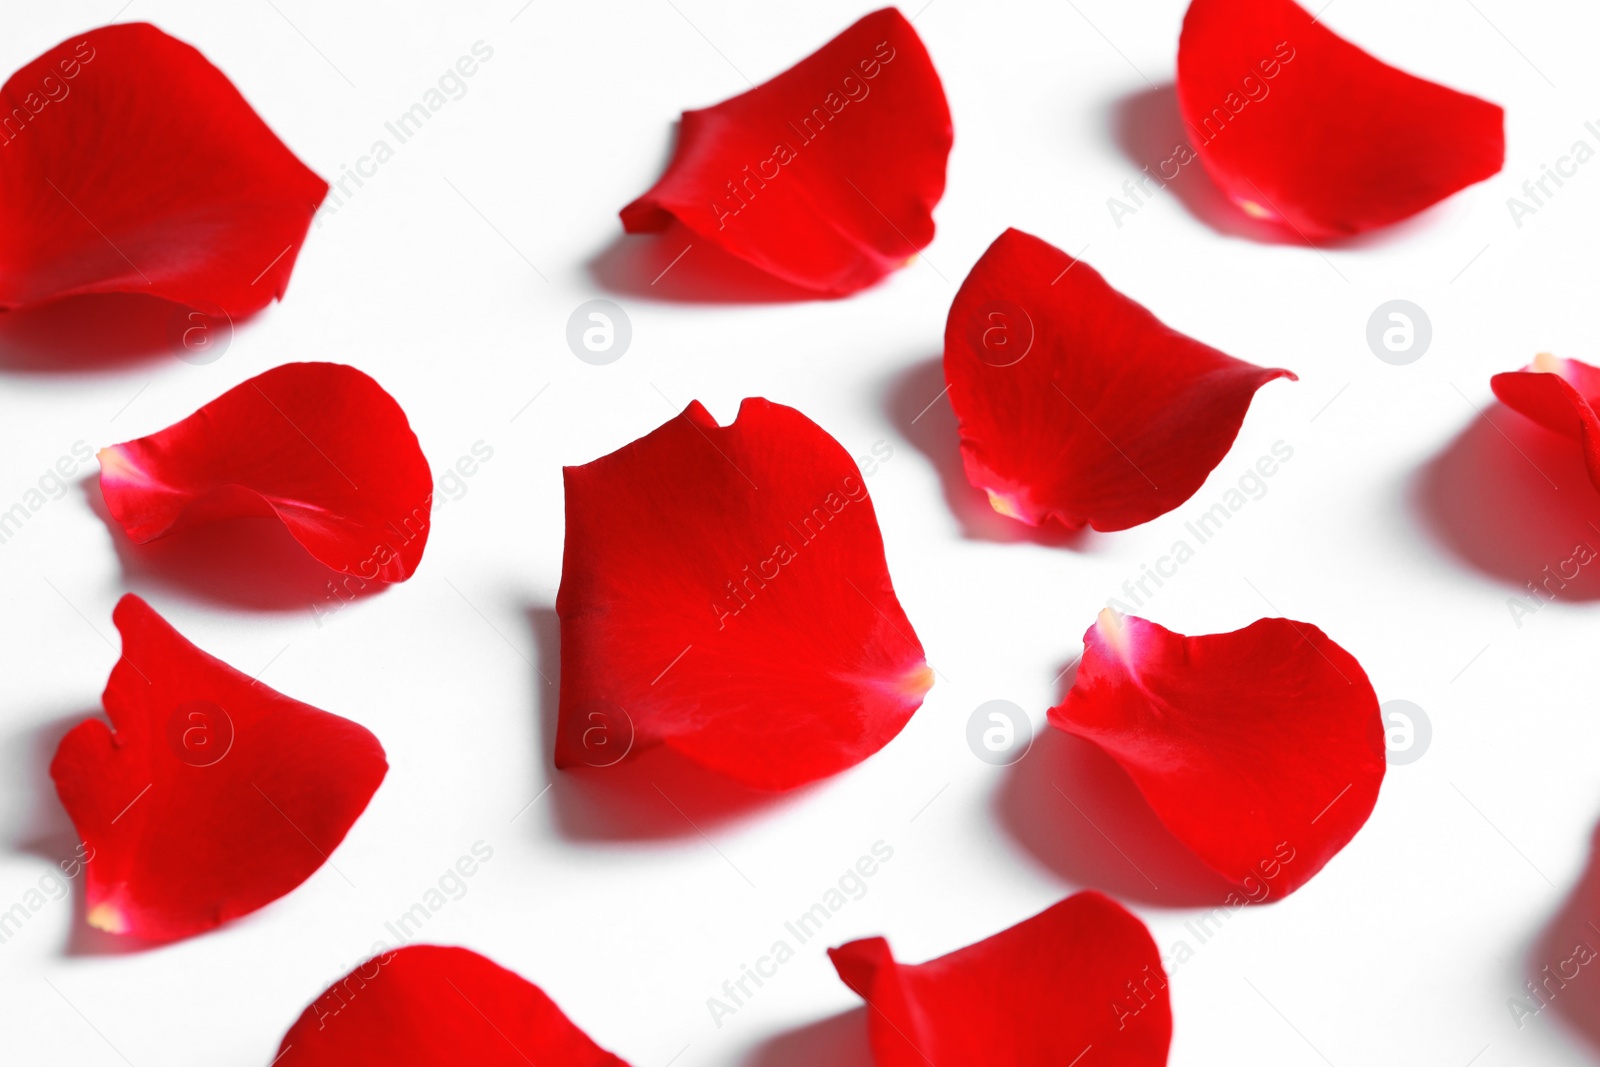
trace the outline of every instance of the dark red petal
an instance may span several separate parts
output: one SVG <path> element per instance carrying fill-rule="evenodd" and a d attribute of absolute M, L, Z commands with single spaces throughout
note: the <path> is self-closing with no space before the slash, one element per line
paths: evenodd
<path fill-rule="evenodd" d="M 468 1064 L 477 1067 L 628 1067 L 622 1060 L 598 1047 L 535 984 L 465 948 L 420 945 L 404 947 L 372 957 L 325 991 L 304 1012 L 283 1038 L 273 1067 L 451 1067 Z"/>
<path fill-rule="evenodd" d="M 274 368 L 231 389 L 181 421 L 157 433 L 101 450 L 101 486 L 109 511 L 134 542 L 145 543 L 190 526 L 245 516 L 276 516 L 315 559 L 366 580 L 394 582 L 409 578 L 420 561 L 430 528 L 432 481 L 430 470 L 402 408 L 374 380 L 353 367 L 329 363 L 293 363 Z"/>
<path fill-rule="evenodd" d="M 837 772 L 873 754 L 901 730 L 933 681 L 923 651 L 892 589 L 875 512 L 856 464 L 837 442 L 798 411 L 760 399 L 746 399 L 734 424 L 721 428 L 698 402 L 652 433 L 587 465 L 565 468 L 567 533 L 560 595 L 562 681 L 556 765 L 607 764 L 659 743 L 750 787 L 782 791 Z"/>
<path fill-rule="evenodd" d="M 1242 362 L 1166 327 L 1146 309 L 1110 287 L 1093 268 L 1030 234 L 1010 229 L 997 238 L 967 276 L 953 302 L 946 326 L 944 368 L 960 429 L 962 453 L 969 481 L 987 492 L 994 510 L 1034 526 L 1052 519 L 1070 529 L 1120 530 L 1143 523 L 1175 508 L 1194 494 L 1233 444 L 1255 391 L 1270 380 L 1295 374 Z"/>
<path fill-rule="evenodd" d="M 77 294 L 128 292 L 145 294 L 234 317 L 244 317 L 282 295 L 310 222 L 328 187 L 283 145 L 222 73 L 193 48 L 144 23 L 110 25 L 68 39 L 16 72 L 0 93 L 0 307 L 23 307 Z"/>
<path fill-rule="evenodd" d="M 1355 835 L 1373 810 L 1387 764 L 1378 700 L 1358 661 L 1314 626 L 1279 618 L 1263 619 L 1234 632 L 1185 638 L 1153 623 L 1106 609 L 1085 635 L 1085 651 L 1074 686 L 1063 703 L 1048 713 L 1052 725 L 1099 745 L 1128 772 L 1159 819 L 1205 863 L 1244 889 L 1240 902 L 1282 897 L 1307 882 Z"/>
<path fill-rule="evenodd" d="M 662 179 L 620 213 L 628 233 L 663 231 L 672 216 L 706 240 L 803 289 L 831 295 L 851 294 L 901 266 L 933 240 L 932 211 L 944 192 L 946 163 L 954 134 L 941 82 L 917 33 L 897 9 L 885 8 L 866 16 L 796 66 L 765 83 L 713 107 L 683 113 L 674 156 Z"/>
<path fill-rule="evenodd" d="M 1179 44 L 1177 91 L 1182 114 L 1205 169 L 1235 204 L 1252 216 L 1284 223 L 1308 239 L 1353 234 L 1399 221 L 1472 184 L 1498 173 L 1504 162 L 1503 110 L 1498 105 L 1425 81 L 1391 67 L 1331 32 L 1292 0 L 1192 0 Z"/>
<path fill-rule="evenodd" d="M 1160 1067 L 1166 1063 L 1172 1024 L 1166 977 L 1155 942 L 1141 921 L 1100 892 L 1081 892 L 996 935 L 917 966 L 896 963 L 883 937 L 855 941 L 829 952 L 840 978 L 868 1003 L 870 1043 L 876 1067 L 974 1067 L 991 1064 L 1009 1067 L 1063 1067 L 1079 1063 L 1113 1067 Z"/>
<path fill-rule="evenodd" d="M 193 935 L 250 912 L 290 892 L 319 868 L 363 811 L 388 770 L 383 750 L 373 735 L 355 723 L 283 696 L 195 647 L 135 595 L 124 596 L 112 616 L 124 645 L 102 698 L 111 725 L 97 718 L 76 726 L 62 741 L 50 768 L 60 799 L 93 857 L 84 865 L 88 922 L 104 930 L 160 941 Z"/>
<path fill-rule="evenodd" d="M 1525 370 L 1498 374 L 1491 378 L 1491 389 L 1504 404 L 1547 429 L 1579 442 L 1591 481 L 1600 490 L 1600 422 L 1593 405 L 1600 402 L 1600 369 L 1575 360 L 1559 359 L 1542 353 Z"/>

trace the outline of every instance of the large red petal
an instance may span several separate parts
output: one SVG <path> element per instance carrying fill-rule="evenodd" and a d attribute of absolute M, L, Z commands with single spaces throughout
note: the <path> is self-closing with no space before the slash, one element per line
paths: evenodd
<path fill-rule="evenodd" d="M 374 380 L 353 367 L 328 363 L 293 363 L 274 368 L 233 388 L 178 423 L 149 436 L 101 450 L 101 488 L 111 514 L 135 542 L 144 543 L 196 524 L 247 516 L 276 516 L 311 554 L 329 567 L 369 580 L 402 581 L 415 572 L 428 538 L 432 505 L 432 475 L 402 408 Z"/>
<path fill-rule="evenodd" d="M 600 1048 L 537 986 L 467 948 L 418 945 L 381 953 L 364 962 L 314 1000 L 285 1035 L 273 1064 L 277 1067 L 529 1067 L 627 1067 L 626 1062 Z"/>
<path fill-rule="evenodd" d="M 1531 365 L 1521 371 L 1496 374 L 1491 379 L 1491 387 L 1496 396 L 1507 406 L 1551 431 L 1579 442 L 1591 481 L 1600 490 L 1600 418 L 1596 415 L 1595 404 L 1600 403 L 1600 369 L 1575 360 L 1560 359 L 1542 353 Z"/>
<path fill-rule="evenodd" d="M 831 295 L 848 294 L 869 285 L 900 266 L 933 240 L 932 211 L 944 192 L 946 163 L 954 134 L 941 82 L 917 33 L 897 9 L 885 8 L 866 16 L 796 66 L 765 83 L 713 107 L 683 113 L 676 150 L 666 172 L 651 189 L 620 212 L 629 233 L 661 231 L 673 216 L 702 238 L 803 289 Z"/>
<path fill-rule="evenodd" d="M 870 1042 L 876 1067 L 987 1067 L 1065 1067 L 1080 1063 L 1114 1067 L 1163 1067 L 1173 1029 L 1166 977 L 1156 945 L 1142 922 L 1111 899 L 1092 891 L 1077 893 L 1009 929 L 937 959 L 917 965 L 896 963 L 884 938 L 864 939 L 829 951 L 840 978 L 868 1003 Z"/>
<path fill-rule="evenodd" d="M 1028 234 L 1009 228 L 991 245 L 965 279 L 951 307 L 946 327 L 944 368 L 960 429 L 962 455 L 970 482 L 988 493 L 995 510 L 1034 526 L 1052 519 L 1069 529 L 1125 530 L 1173 509 L 1194 494 L 1233 444 L 1255 391 L 1268 381 L 1294 373 L 1245 363 L 1168 328 L 1143 307 L 1109 286 L 1091 266 Z"/>
<path fill-rule="evenodd" d="M 556 765 L 613 763 L 628 753 L 662 743 L 725 775 L 757 788 L 783 790 L 838 772 L 877 751 L 901 730 L 933 681 L 921 647 L 892 589 L 874 508 L 855 462 L 826 432 L 795 410 L 760 399 L 746 399 L 734 424 L 720 428 L 698 401 L 660 428 L 616 452 L 565 472 L 567 532 L 560 593 L 562 682 Z"/>
<path fill-rule="evenodd" d="M 1377 698 L 1358 661 L 1314 626 L 1279 618 L 1263 619 L 1232 633 L 1185 637 L 1150 622 L 1106 609 L 1085 635 L 1085 651 L 1074 686 L 1063 703 L 1048 713 L 1052 725 L 1099 745 L 1128 772 L 1159 819 L 1205 863 L 1244 889 L 1241 899 L 1256 902 L 1287 895 L 1313 877 L 1359 830 L 1373 810 L 1386 767 L 1383 731 Z"/>
<path fill-rule="evenodd" d="M 147 24 L 113 24 L 66 40 L 16 72 L 0 90 L 0 307 L 22 307 L 76 294 L 123 292 L 140 293 L 239 318 L 282 296 L 315 211 L 329 188 L 281 143 L 226 77 L 196 50 Z"/>
<path fill-rule="evenodd" d="M 102 697 L 111 725 L 97 718 L 80 724 L 63 738 L 50 768 L 59 796 L 92 857 L 84 866 L 88 922 L 102 929 L 157 940 L 175 939 L 204 931 L 261 907 L 294 889 L 322 865 L 366 806 L 388 770 L 383 750 L 374 736 L 357 724 L 283 696 L 193 646 L 137 596 L 126 595 L 113 613 L 124 647 Z"/>
<path fill-rule="evenodd" d="M 1504 162 L 1503 110 L 1499 106 L 1393 69 L 1332 32 L 1292 0 L 1192 0 L 1179 43 L 1177 89 L 1182 114 L 1205 168 L 1227 195 L 1247 214 L 1285 224 L 1309 239 L 1357 233 L 1404 219 L 1461 189 L 1498 173 Z"/>

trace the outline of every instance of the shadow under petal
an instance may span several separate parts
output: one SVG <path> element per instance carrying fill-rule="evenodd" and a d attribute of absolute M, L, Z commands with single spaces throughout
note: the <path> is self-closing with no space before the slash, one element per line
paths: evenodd
<path fill-rule="evenodd" d="M 1001 826 L 1047 868 L 1074 885 L 1098 889 L 1122 899 L 1175 908 L 1223 905 L 1238 897 L 1238 888 L 1207 866 L 1162 823 L 1125 770 L 1098 746 L 1047 724 L 1024 757 L 1012 767 L 994 802 Z M 1079 659 L 1068 665 L 1058 677 L 1062 698 L 1075 684 Z"/>
<path fill-rule="evenodd" d="M 309 553 L 276 518 L 254 517 L 222 520 L 184 529 L 141 545 L 132 542 L 106 507 L 97 474 L 80 483 L 87 504 L 105 524 L 127 588 L 142 595 L 152 592 L 194 601 L 262 611 L 309 611 L 319 619 L 354 601 L 381 592 L 389 583 L 365 580 L 328 568 Z"/>
<path fill-rule="evenodd" d="M 771 304 L 830 299 L 826 296 L 790 284 L 733 255 L 674 220 L 664 232 L 648 234 L 619 234 L 609 245 L 588 261 L 587 268 L 595 283 L 612 295 L 673 302 L 708 304 Z"/>
<path fill-rule="evenodd" d="M 1458 559 L 1474 569 L 1515 589 L 1533 610 L 1548 599 L 1584 602 L 1600 599 L 1600 496 L 1587 475 L 1577 443 L 1545 430 L 1496 402 L 1477 417 L 1437 456 L 1418 473 L 1408 490 L 1411 507 L 1423 527 Z"/>
<path fill-rule="evenodd" d="M 135 293 L 111 293 L 67 297 L 36 307 L 0 312 L 0 371 L 66 375 L 95 373 L 147 364 L 185 350 L 185 338 L 194 310 L 183 305 Z M 224 351 L 232 336 L 232 322 L 204 319 L 205 328 L 226 331 L 225 335 L 216 334 Z"/>
<path fill-rule="evenodd" d="M 868 1037 L 867 1009 L 859 1008 L 851 1011 L 791 1030 L 768 1040 L 743 1059 L 740 1067 L 815 1067 L 824 1063 L 830 1067 L 874 1067 Z"/>
<path fill-rule="evenodd" d="M 990 505 L 984 492 L 971 484 L 967 478 L 961 454 L 958 421 L 949 400 L 942 359 L 935 357 L 900 372 L 888 383 L 883 400 L 885 411 L 897 431 L 934 465 L 947 503 L 959 522 L 964 537 L 970 540 L 1006 543 L 1024 542 L 1083 550 L 1089 548 L 1100 535 L 1087 527 L 1073 532 L 1057 524 L 1034 527 L 999 514 Z"/>
<path fill-rule="evenodd" d="M 563 838 L 574 841 L 668 840 L 700 836 L 754 811 L 800 802 L 809 786 L 779 794 L 752 789 L 701 766 L 662 744 L 640 752 L 630 748 L 617 762 L 602 766 L 553 768 L 553 754 L 559 724 L 560 662 L 560 621 L 553 607 L 532 604 L 525 610 L 536 647 L 540 729 L 540 760 L 554 772 L 551 794 L 554 827 Z"/>

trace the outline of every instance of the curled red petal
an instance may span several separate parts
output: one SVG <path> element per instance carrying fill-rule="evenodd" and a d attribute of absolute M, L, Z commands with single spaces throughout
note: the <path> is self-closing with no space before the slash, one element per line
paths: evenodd
<path fill-rule="evenodd" d="M 959 425 L 963 459 L 970 483 L 987 492 L 994 510 L 1034 526 L 1053 520 L 1069 529 L 1125 530 L 1171 510 L 1193 495 L 1232 445 L 1256 390 L 1270 380 L 1295 374 L 1245 363 L 1166 327 L 1142 306 L 1110 287 L 1093 268 L 1032 235 L 1009 228 L 990 246 L 965 279 L 951 307 L 946 326 L 944 368 Z"/>
<path fill-rule="evenodd" d="M 374 380 L 355 368 L 333 363 L 293 363 L 274 368 L 231 389 L 180 422 L 148 436 L 101 450 L 101 486 L 108 509 L 132 540 L 141 544 L 197 524 L 248 516 L 277 517 L 310 554 L 328 566 L 366 580 L 403 581 L 416 571 L 430 530 L 432 475 L 402 408 Z"/>
<path fill-rule="evenodd" d="M 869 1038 L 876 1067 L 911 1067 L 1004 1064 L 1008 1067 L 1063 1067 L 1080 1061 L 1112 1067 L 1162 1067 L 1166 1062 L 1173 1027 L 1166 978 L 1157 947 L 1142 921 L 1099 892 L 1085 891 L 1072 896 L 1002 932 L 934 960 L 914 965 L 896 963 L 883 937 L 855 941 L 828 952 L 842 980 L 869 1004 Z"/>
<path fill-rule="evenodd" d="M 537 985 L 465 948 L 417 945 L 384 952 L 365 961 L 315 999 L 286 1034 L 272 1063 L 278 1067 L 451 1067 L 468 1064 L 483 1067 L 626 1067 L 626 1062 L 598 1047 Z"/>
<path fill-rule="evenodd" d="M 922 650 L 892 588 L 874 508 L 856 463 L 825 431 L 793 409 L 755 398 L 744 400 L 735 423 L 721 428 L 698 402 L 647 436 L 586 465 L 565 468 L 567 532 L 559 595 L 562 677 L 556 765 L 606 765 L 660 743 L 736 781 L 761 789 L 786 790 L 852 766 L 887 744 L 907 722 L 933 681 Z"/>
<path fill-rule="evenodd" d="M 1540 354 L 1532 364 L 1520 371 L 1497 374 L 1491 378 L 1491 387 L 1497 397 L 1507 406 L 1547 429 L 1578 442 L 1592 483 L 1600 490 L 1600 421 L 1593 406 L 1600 401 L 1600 369 L 1581 362 Z"/>
<path fill-rule="evenodd" d="M 383 750 L 374 735 L 353 722 L 283 696 L 195 647 L 137 596 L 124 595 L 112 616 L 124 644 L 102 698 L 110 723 L 94 718 L 75 727 L 61 742 L 50 769 L 56 789 L 86 848 L 85 887 L 88 923 L 106 931 L 153 940 L 169 940 L 200 933 L 265 905 L 297 887 L 327 860 L 367 804 L 388 770 Z"/>
<path fill-rule="evenodd" d="M 1185 19 L 1178 52 L 1177 94 L 1185 123 L 1206 170 L 1233 202 L 1249 215 L 1282 223 L 1310 240 L 1352 234 L 1397 222 L 1501 170 L 1505 155 L 1502 107 L 1392 68 L 1329 30 L 1293 0 L 1192 0 Z"/>
<path fill-rule="evenodd" d="M 858 291 L 903 265 L 934 238 L 932 211 L 944 192 L 946 163 L 953 137 L 950 114 L 937 72 L 913 26 L 893 7 L 867 15 L 806 59 L 768 82 L 710 108 L 683 112 L 676 149 L 666 172 L 652 188 L 620 212 L 628 233 L 663 231 L 673 216 L 707 241 L 802 289 L 836 296 Z"/>
<path fill-rule="evenodd" d="M 1373 810 L 1386 767 L 1383 730 L 1377 697 L 1358 661 L 1314 626 L 1279 618 L 1263 619 L 1232 633 L 1187 637 L 1150 622 L 1106 609 L 1085 635 L 1085 651 L 1074 686 L 1063 703 L 1048 713 L 1053 726 L 1097 744 L 1126 770 L 1162 822 L 1206 864 L 1243 889 L 1238 902 L 1281 898 L 1307 882 L 1355 835 Z"/>
<path fill-rule="evenodd" d="M 247 316 L 283 294 L 312 218 L 328 189 L 270 130 L 223 73 L 195 49 L 146 23 L 109 25 L 68 39 L 20 69 L 0 89 L 0 307 L 27 307 L 70 295 L 122 292 L 146 294 L 231 317 Z"/>

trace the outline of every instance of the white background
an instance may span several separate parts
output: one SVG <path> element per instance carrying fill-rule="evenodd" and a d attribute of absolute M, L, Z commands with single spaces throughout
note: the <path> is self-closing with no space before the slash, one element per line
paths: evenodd
<path fill-rule="evenodd" d="M 1600 504 L 1574 455 L 1491 404 L 1487 378 L 1545 351 L 1594 360 L 1600 162 L 1590 164 L 1517 228 L 1505 200 L 1587 133 L 1600 14 L 1585 5 L 1480 0 L 1334 0 L 1323 21 L 1389 61 L 1506 106 L 1509 156 L 1503 174 L 1386 233 L 1323 251 L 1243 235 L 1197 167 L 1116 227 L 1105 203 L 1177 139 L 1169 90 L 1183 3 L 932 1 L 915 20 L 945 83 L 957 131 L 937 239 L 915 265 L 846 301 L 764 302 L 765 287 L 706 282 L 713 253 L 698 244 L 653 288 L 680 246 L 622 236 L 615 212 L 659 175 L 680 109 L 713 103 L 787 68 L 869 9 L 842 2 L 773 5 L 685 0 L 390 5 L 136 2 L 118 17 L 147 19 L 205 51 L 311 168 L 333 179 L 480 39 L 495 50 L 467 87 L 309 237 L 285 301 L 241 326 L 221 361 L 196 367 L 171 357 L 153 326 L 104 328 L 85 313 L 0 317 L 0 511 L 82 439 L 94 448 L 161 429 L 237 382 L 291 359 L 344 360 L 374 375 L 406 408 L 437 475 L 482 441 L 494 454 L 439 513 L 419 575 L 317 622 L 324 577 L 272 526 L 132 548 L 96 514 L 93 465 L 1 548 L 0 910 L 19 900 L 75 843 L 44 769 L 62 732 L 91 713 L 117 652 L 109 611 L 123 591 L 138 591 L 197 644 L 286 693 L 365 724 L 385 744 L 393 770 L 330 864 L 285 898 L 211 935 L 132 954 L 85 928 L 71 900 L 49 905 L 0 949 L 0 1060 L 103 1065 L 266 1064 L 296 1015 L 481 839 L 495 855 L 426 928 L 426 940 L 470 946 L 539 983 L 592 1037 L 639 1067 L 866 1063 L 863 1014 L 815 941 L 718 1029 L 705 1005 L 880 838 L 895 855 L 830 925 L 827 943 L 883 932 L 909 962 L 936 956 L 1010 926 L 1082 886 L 1104 887 L 1137 910 L 1165 950 L 1186 938 L 1197 954 L 1173 972 L 1174 1065 L 1573 1064 L 1589 1062 L 1573 1017 L 1599 1025 L 1600 973 L 1592 967 L 1520 1030 L 1506 1005 L 1528 975 L 1569 955 L 1543 944 L 1586 870 L 1600 802 L 1593 573 L 1517 626 L 1506 599 L 1582 540 L 1600 548 Z M 857 768 L 795 794 L 754 804 L 685 774 L 630 788 L 550 767 L 556 650 L 551 620 L 564 536 L 559 469 L 616 449 L 700 398 L 724 421 L 749 394 L 799 407 L 858 455 L 884 440 L 895 454 L 869 481 L 898 591 L 940 679 L 901 737 Z M 1294 457 L 1142 610 L 1182 633 L 1228 631 L 1271 613 L 1314 622 L 1361 659 L 1382 699 L 1412 699 L 1432 718 L 1433 743 L 1417 763 L 1392 768 L 1369 824 L 1321 874 L 1287 901 L 1238 913 L 1203 947 L 1186 931 L 1204 882 L 1102 759 L 1049 735 L 1015 768 L 985 766 L 964 742 L 968 714 L 991 698 L 1020 703 L 1039 727 L 1096 611 L 1280 439 Z M 935 362 L 954 288 L 990 241 L 1010 224 L 1078 253 L 1172 325 L 1242 358 L 1299 372 L 1260 391 L 1233 451 L 1190 503 L 1139 529 L 1051 544 L 987 513 L 960 479 L 953 424 Z M 0 43 L 3 71 L 114 15 L 114 4 L 12 5 Z M 623 305 L 635 331 L 625 358 L 605 368 L 580 363 L 563 340 L 570 311 L 597 296 Z M 1395 297 L 1416 301 L 1433 320 L 1432 348 L 1410 367 L 1380 363 L 1363 340 L 1369 314 Z"/>

